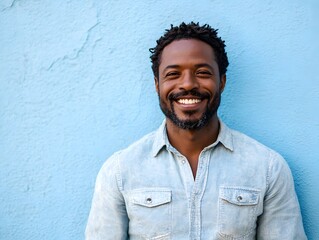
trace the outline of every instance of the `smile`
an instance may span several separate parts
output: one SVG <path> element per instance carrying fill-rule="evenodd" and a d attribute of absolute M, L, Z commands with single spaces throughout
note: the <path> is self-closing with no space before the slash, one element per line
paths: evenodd
<path fill-rule="evenodd" d="M 203 100 L 199 99 L 178 99 L 177 102 L 179 103 L 188 105 L 189 104 L 194 104 L 199 103 Z"/>

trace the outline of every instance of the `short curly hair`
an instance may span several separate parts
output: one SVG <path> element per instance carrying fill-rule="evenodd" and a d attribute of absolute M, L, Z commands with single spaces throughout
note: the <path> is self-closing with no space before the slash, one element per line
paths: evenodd
<path fill-rule="evenodd" d="M 159 67 L 161 59 L 161 55 L 163 50 L 167 45 L 176 40 L 185 39 L 197 39 L 202 41 L 208 44 L 213 48 L 216 58 L 219 69 L 220 76 L 226 73 L 229 64 L 226 51 L 225 50 L 226 45 L 224 41 L 216 34 L 218 30 L 213 28 L 209 25 L 205 24 L 201 26 L 197 23 L 192 22 L 188 24 L 182 22 L 179 26 L 175 26 L 171 25 L 171 28 L 165 30 L 165 34 L 159 38 L 156 42 L 157 44 L 154 48 L 150 48 L 152 68 L 154 76 L 158 79 L 159 75 Z"/>

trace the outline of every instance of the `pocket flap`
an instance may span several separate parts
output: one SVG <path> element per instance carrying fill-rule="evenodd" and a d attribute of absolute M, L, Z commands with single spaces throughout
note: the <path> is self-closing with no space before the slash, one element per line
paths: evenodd
<path fill-rule="evenodd" d="M 220 198 L 230 203 L 238 205 L 244 205 L 242 206 L 249 205 L 255 205 L 258 203 L 259 195 L 260 190 L 253 189 L 234 187 L 221 187 L 220 190 Z"/>
<path fill-rule="evenodd" d="M 132 203 L 143 206 L 148 207 L 154 207 L 165 204 L 171 202 L 171 195 L 172 195 L 170 190 L 139 190 L 132 193 L 131 194 L 131 199 Z"/>

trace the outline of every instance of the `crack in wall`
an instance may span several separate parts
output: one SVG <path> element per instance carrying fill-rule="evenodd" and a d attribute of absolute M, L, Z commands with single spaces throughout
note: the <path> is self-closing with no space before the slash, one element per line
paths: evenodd
<path fill-rule="evenodd" d="M 9 6 L 5 6 L 5 7 L 1 9 L 1 12 L 3 12 L 13 8 L 14 6 L 15 8 L 16 3 L 21 1 L 19 0 L 13 0 Z"/>
<path fill-rule="evenodd" d="M 50 71 L 56 64 L 62 61 L 69 60 L 73 60 L 77 59 L 84 50 L 89 44 L 89 41 L 93 31 L 99 26 L 100 22 L 98 22 L 95 24 L 87 30 L 87 34 L 85 39 L 79 48 L 75 50 L 75 53 L 65 55 L 56 59 L 46 68 L 45 69 L 46 71 Z M 101 40 L 101 37 L 100 37 L 96 39 L 93 44 L 93 47 L 95 47 L 96 43 Z"/>

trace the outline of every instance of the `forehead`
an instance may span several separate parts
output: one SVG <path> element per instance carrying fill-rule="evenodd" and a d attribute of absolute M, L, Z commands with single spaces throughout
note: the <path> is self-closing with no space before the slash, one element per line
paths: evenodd
<path fill-rule="evenodd" d="M 176 40 L 167 45 L 163 50 L 161 56 L 161 60 L 160 67 L 165 65 L 176 64 L 178 65 L 182 64 L 201 63 L 210 63 L 215 62 L 215 55 L 212 47 L 208 44 L 200 40 L 194 39 L 182 39 L 180 40 Z"/>

